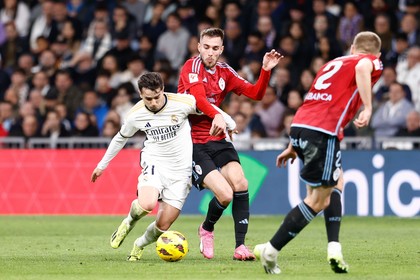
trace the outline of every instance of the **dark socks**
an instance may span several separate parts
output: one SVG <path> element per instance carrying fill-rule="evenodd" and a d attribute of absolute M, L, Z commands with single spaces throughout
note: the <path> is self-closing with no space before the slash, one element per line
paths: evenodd
<path fill-rule="evenodd" d="M 210 201 L 205 221 L 203 223 L 203 228 L 208 231 L 213 231 L 215 223 L 219 220 L 223 213 L 223 211 L 227 208 L 222 205 L 218 201 L 215 196 L 211 201 Z"/>
<path fill-rule="evenodd" d="M 234 222 L 235 235 L 236 245 L 235 247 L 239 247 L 240 245 L 245 244 L 245 237 L 248 230 L 249 216 L 250 216 L 249 207 L 249 195 L 248 191 L 243 191 L 241 192 L 235 192 L 233 197 L 232 208 L 232 214 Z"/>
<path fill-rule="evenodd" d="M 341 191 L 337 189 L 334 189 L 330 197 L 330 203 L 328 207 L 324 211 L 324 215 L 327 234 L 328 242 L 333 242 L 331 241 L 339 242 L 339 234 L 341 222 L 342 212 L 341 195 Z"/>
<path fill-rule="evenodd" d="M 294 208 L 288 213 L 280 227 L 270 241 L 271 244 L 278 250 L 280 250 L 300 232 L 306 225 L 310 223 L 313 218 L 318 214 L 302 201 L 301 203 Z"/>

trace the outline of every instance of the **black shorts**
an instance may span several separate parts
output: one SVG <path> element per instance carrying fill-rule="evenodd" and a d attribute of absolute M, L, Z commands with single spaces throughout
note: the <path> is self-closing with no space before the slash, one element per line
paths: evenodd
<path fill-rule="evenodd" d="M 214 170 L 220 169 L 228 163 L 233 161 L 240 162 L 238 154 L 235 149 L 232 143 L 228 142 L 224 139 L 219 141 L 211 141 L 204 144 L 193 144 L 193 168 L 192 181 L 194 186 L 201 190 L 203 188 L 201 185 L 204 179 L 207 174 Z"/>
<path fill-rule="evenodd" d="M 297 153 L 299 157 L 303 162 L 303 167 L 300 172 L 301 179 L 307 184 L 313 187 L 324 186 L 336 186 L 341 172 L 341 157 L 340 144 L 338 138 L 335 136 L 309 129 L 297 127 L 291 127 L 290 136 L 293 148 Z"/>

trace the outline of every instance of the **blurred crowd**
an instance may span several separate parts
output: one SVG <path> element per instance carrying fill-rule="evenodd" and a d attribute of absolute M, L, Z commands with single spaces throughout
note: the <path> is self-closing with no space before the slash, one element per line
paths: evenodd
<path fill-rule="evenodd" d="M 384 65 L 383 75 L 374 88 L 375 111 L 369 128 L 356 131 L 351 124 L 344 130 L 347 136 L 367 135 L 382 136 L 420 136 L 420 33 L 419 28 L 420 0 L 240 0 L 234 1 L 212 0 L 197 1 L 177 0 L 127 0 L 123 1 L 39 0 L 2 0 L 0 9 L 0 137 L 22 136 L 26 139 L 33 137 L 112 137 L 118 131 L 126 113 L 139 99 L 136 87 L 136 78 L 147 71 L 160 72 L 165 82 L 165 92 L 176 92 L 179 71 L 186 59 L 196 55 L 200 31 L 209 27 L 219 27 L 225 30 L 224 52 L 221 59 L 227 62 L 243 77 L 253 83 L 258 78 L 264 53 L 273 48 L 285 56 L 272 73 L 270 84 L 262 101 L 255 103 L 241 96 L 229 95 L 222 108 L 237 121 L 239 133 L 235 139 L 246 140 L 268 137 L 272 138 L 287 137 L 293 115 L 302 103 L 318 69 L 326 62 L 336 57 L 348 54 L 354 35 L 363 30 L 375 31 L 382 40 L 381 59 Z"/>

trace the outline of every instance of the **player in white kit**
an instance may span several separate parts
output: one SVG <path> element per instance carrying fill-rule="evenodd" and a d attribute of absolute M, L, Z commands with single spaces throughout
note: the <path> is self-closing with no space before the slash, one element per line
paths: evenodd
<path fill-rule="evenodd" d="M 125 121 L 120 130 L 113 138 L 105 154 L 93 172 L 90 181 L 95 182 L 111 161 L 124 146 L 129 138 L 133 136 L 138 130 L 145 131 L 147 138 L 141 153 L 141 163 L 142 171 L 138 179 L 137 191 L 139 196 L 133 201 L 128 215 L 111 237 L 110 243 L 113 248 L 118 248 L 139 219 L 145 216 L 152 211 L 158 200 L 161 201 L 156 219 L 147 228 L 144 234 L 135 241 L 132 251 L 128 257 L 129 262 L 140 260 L 145 246 L 155 242 L 162 233 L 169 229 L 179 215 L 191 187 L 192 163 L 192 149 L 191 130 L 188 120 L 188 114 L 198 114 L 195 99 L 192 95 L 183 95 L 171 93 L 165 93 L 162 79 L 158 73 L 147 73 L 139 77 L 138 84 L 141 99 L 128 113 Z M 229 129 L 233 130 L 236 124 L 229 116 L 217 108 L 223 115 Z"/>

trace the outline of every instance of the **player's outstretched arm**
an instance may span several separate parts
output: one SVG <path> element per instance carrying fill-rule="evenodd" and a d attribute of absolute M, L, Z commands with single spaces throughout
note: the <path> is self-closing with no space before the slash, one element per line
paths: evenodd
<path fill-rule="evenodd" d="M 282 153 L 277 156 L 276 162 L 276 166 L 280 168 L 282 167 L 286 167 L 287 166 L 287 162 L 290 158 L 291 159 L 291 163 L 292 165 L 295 159 L 296 159 L 297 155 L 290 142 L 288 146 Z"/>

